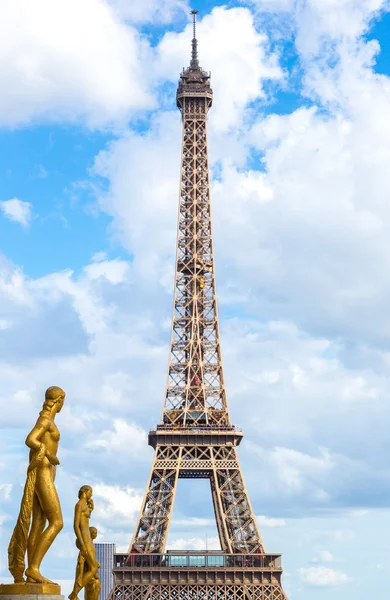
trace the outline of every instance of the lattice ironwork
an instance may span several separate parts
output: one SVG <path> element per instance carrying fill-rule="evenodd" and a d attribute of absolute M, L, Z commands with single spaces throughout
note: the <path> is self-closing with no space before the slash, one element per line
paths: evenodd
<path fill-rule="evenodd" d="M 189 446 L 185 444 L 172 446 L 157 446 L 148 487 L 143 503 L 140 516 L 130 550 L 143 553 L 160 553 L 164 551 L 171 517 L 178 478 L 210 478 L 212 496 L 221 546 L 225 552 L 263 553 L 264 549 L 242 477 L 236 448 L 228 446 Z"/>
<path fill-rule="evenodd" d="M 177 93 L 177 103 L 182 115 L 183 130 L 174 304 L 168 373 L 162 421 L 149 435 L 149 443 L 156 450 L 148 484 L 126 562 L 114 568 L 115 584 L 110 600 L 127 600 L 286 600 L 280 581 L 281 566 L 276 567 L 265 551 L 243 479 L 237 453 L 242 433 L 230 423 L 223 373 L 217 308 L 210 200 L 207 131 L 206 121 L 213 97 L 209 75 L 199 67 L 195 29 L 195 10 L 194 17 L 194 34 L 190 67 L 182 71 Z M 164 552 L 179 478 L 209 478 L 221 548 L 225 557 L 232 557 L 232 570 L 227 561 L 224 568 L 200 570 L 164 568 L 161 556 Z M 260 563 L 241 562 L 241 570 L 237 570 L 238 555 L 251 556 Z M 154 558 L 146 572 L 138 569 L 151 554 Z M 134 557 L 139 557 L 140 563 L 134 563 Z M 252 569 L 246 569 L 246 564 L 252 564 Z"/>
<path fill-rule="evenodd" d="M 115 587 L 108 600 L 287 600 L 287 599 L 279 583 L 270 581 L 266 583 L 254 585 L 225 585 L 217 583 L 213 585 L 182 585 L 178 584 L 166 585 L 123 585 Z"/>
<path fill-rule="evenodd" d="M 200 600 L 207 598 L 226 600 L 226 598 L 252 600 L 287 600 L 281 585 L 281 555 L 257 554 L 226 554 L 219 551 L 195 552 L 172 551 L 165 554 L 149 554 L 115 555 L 115 586 L 108 600 L 127 598 L 133 600 L 143 597 L 149 600 L 156 598 L 172 599 L 177 598 Z"/>
<path fill-rule="evenodd" d="M 182 111 L 183 129 L 181 183 L 178 229 L 175 293 L 168 378 L 162 422 L 175 426 L 214 425 L 229 425 L 229 419 L 223 375 L 218 325 L 211 223 L 206 117 L 212 101 L 212 94 L 208 75 L 202 71 L 187 70 L 183 72 L 178 92 L 178 104 Z M 186 94 L 187 86 L 191 86 L 191 97 Z M 194 86 L 200 86 L 195 97 Z"/>

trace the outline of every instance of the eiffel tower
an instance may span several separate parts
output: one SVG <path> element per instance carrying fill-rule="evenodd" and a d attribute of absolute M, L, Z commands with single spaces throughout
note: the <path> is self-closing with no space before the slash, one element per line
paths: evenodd
<path fill-rule="evenodd" d="M 181 73 L 177 94 L 177 105 L 181 112 L 183 126 L 175 289 L 169 364 L 165 400 L 161 422 L 149 435 L 149 443 L 155 451 L 150 477 L 128 555 L 114 555 L 114 586 L 109 600 L 287 600 L 281 585 L 281 556 L 266 553 L 243 479 L 236 451 L 244 434 L 230 422 L 223 376 L 215 285 L 206 120 L 213 98 L 209 74 L 199 67 L 196 32 L 196 11 L 192 11 L 193 19 L 192 55 L 190 66 Z M 166 551 L 167 537 L 179 478 L 209 478 L 221 551 Z"/>

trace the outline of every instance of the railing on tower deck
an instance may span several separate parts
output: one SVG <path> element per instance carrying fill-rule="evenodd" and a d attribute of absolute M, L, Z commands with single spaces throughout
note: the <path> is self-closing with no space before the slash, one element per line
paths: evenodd
<path fill-rule="evenodd" d="M 190 84 L 186 82 L 186 83 L 179 82 L 178 91 L 178 93 L 185 92 L 206 92 L 210 94 L 212 94 L 212 92 L 209 84 L 207 83 L 203 84 L 203 82 Z"/>
<path fill-rule="evenodd" d="M 220 431 L 225 432 L 229 431 L 234 432 L 242 432 L 242 428 L 237 427 L 230 425 L 217 425 L 213 424 L 203 425 L 195 424 L 192 426 L 180 426 L 180 433 L 192 432 L 196 431 L 207 432 L 213 431 L 220 432 Z M 153 433 L 156 431 L 166 431 L 170 430 L 177 431 L 177 430 L 173 424 L 159 424 L 155 429 L 151 429 L 149 433 Z"/>
<path fill-rule="evenodd" d="M 184 551 L 176 552 L 172 551 L 165 554 L 115 554 L 114 559 L 115 569 L 128 568 L 134 569 L 157 568 L 197 568 L 246 569 L 270 569 L 281 570 L 281 555 L 261 554 L 224 554 L 219 551 L 199 552 Z"/>

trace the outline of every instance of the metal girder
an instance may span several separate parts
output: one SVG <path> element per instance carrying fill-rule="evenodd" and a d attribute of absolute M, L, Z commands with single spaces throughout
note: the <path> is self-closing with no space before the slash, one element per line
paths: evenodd
<path fill-rule="evenodd" d="M 182 98 L 183 131 L 181 178 L 177 244 L 175 291 L 170 354 L 166 392 L 163 414 L 163 423 L 181 427 L 201 425 L 230 425 L 223 374 L 218 322 L 211 220 L 206 120 L 209 103 L 208 98 Z"/>
<path fill-rule="evenodd" d="M 164 553 L 172 513 L 178 478 L 210 478 L 213 503 L 222 550 L 228 553 L 264 553 L 264 548 L 243 480 L 235 447 L 213 446 L 196 446 L 180 445 L 178 446 L 157 446 L 148 486 L 132 542 L 129 551 L 143 553 Z"/>
<path fill-rule="evenodd" d="M 130 585 L 126 584 L 118 585 L 113 591 L 110 596 L 110 600 L 287 600 L 280 583 L 272 580 L 265 579 L 264 583 L 251 585 L 235 584 L 226 585 L 218 582 L 200 585 L 185 583 L 173 583 L 169 585 L 157 584 L 150 586 L 139 584 Z"/>

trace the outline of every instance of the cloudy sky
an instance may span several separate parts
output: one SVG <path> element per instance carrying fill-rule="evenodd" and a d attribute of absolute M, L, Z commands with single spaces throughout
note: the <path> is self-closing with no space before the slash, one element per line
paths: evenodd
<path fill-rule="evenodd" d="M 216 264 L 225 375 L 232 420 L 246 432 L 240 451 L 244 475 L 268 552 L 283 553 L 284 585 L 291 600 L 387 599 L 390 551 L 390 204 L 390 3 L 386 0 L 264 0 L 220 2 L 199 0 L 199 62 L 212 73 L 214 103 L 209 120 L 210 153 Z M 1 431 L 0 444 L 0 565 L 2 581 L 7 581 L 7 545 L 17 514 L 28 460 L 24 440 L 39 412 L 46 387 L 60 384 L 67 392 L 66 406 L 57 421 L 62 433 L 58 485 L 66 524 L 43 566 L 43 574 L 62 583 L 68 595 L 76 556 L 72 528 L 73 508 L 80 484 L 93 484 L 96 508 L 93 518 L 101 541 L 114 541 L 121 551 L 129 544 L 154 453 L 147 445 L 147 431 L 160 420 L 167 368 L 173 283 L 180 154 L 180 115 L 174 105 L 178 74 L 189 61 L 191 30 L 187 0 L 3 0 L 0 4 L 0 82 L 0 374 Z M 208 481 L 180 481 L 169 543 L 170 548 L 203 548 L 218 547 Z"/>

